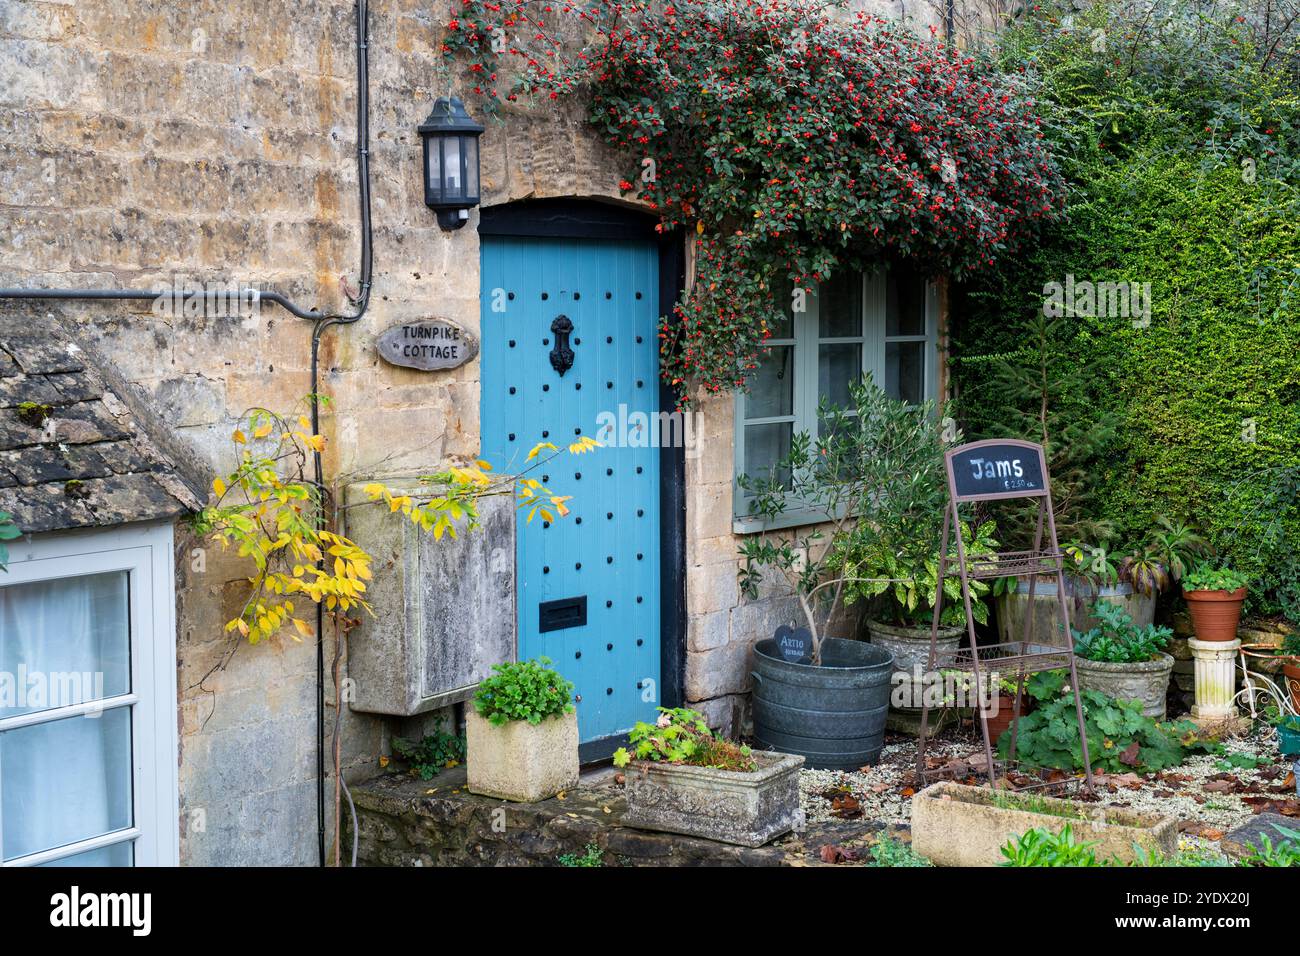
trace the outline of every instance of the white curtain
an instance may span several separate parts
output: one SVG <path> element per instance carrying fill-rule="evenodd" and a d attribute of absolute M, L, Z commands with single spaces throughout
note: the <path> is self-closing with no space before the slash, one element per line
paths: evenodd
<path fill-rule="evenodd" d="M 132 778 L 130 708 L 118 708 L 93 716 L 78 716 L 0 732 L 0 819 L 4 860 L 61 846 L 132 824 L 131 782 Z M 107 573 L 0 587 L 0 670 L 12 683 L 10 688 L 28 697 L 0 701 L 0 719 L 78 702 L 66 699 L 69 688 L 84 701 L 128 692 L 130 675 L 128 572 Z M 102 678 L 102 694 L 95 685 L 97 674 Z M 24 676 L 26 687 L 14 685 Z"/>

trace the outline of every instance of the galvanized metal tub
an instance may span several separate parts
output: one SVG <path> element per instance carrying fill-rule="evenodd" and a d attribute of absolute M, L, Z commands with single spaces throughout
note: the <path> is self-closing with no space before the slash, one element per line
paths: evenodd
<path fill-rule="evenodd" d="M 818 769 L 856 769 L 879 759 L 889 705 L 894 658 L 888 650 L 862 642 L 834 638 L 824 641 L 821 666 L 788 662 L 780 658 L 774 639 L 761 640 L 754 648 L 753 734 L 759 746 L 806 757 L 806 766 Z"/>

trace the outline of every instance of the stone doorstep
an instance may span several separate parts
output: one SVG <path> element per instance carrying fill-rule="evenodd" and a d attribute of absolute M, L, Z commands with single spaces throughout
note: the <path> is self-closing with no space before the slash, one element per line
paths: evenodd
<path fill-rule="evenodd" d="M 378 776 L 351 787 L 360 826 L 358 864 L 372 866 L 556 866 L 560 854 L 583 854 L 587 845 L 595 842 L 604 852 L 605 866 L 822 866 L 820 848 L 828 843 L 851 851 L 866 846 L 883 825 L 867 820 L 820 822 L 759 848 L 746 848 L 699 838 L 632 828 L 621 823 L 627 807 L 621 786 L 615 783 L 616 772 L 607 767 L 584 773 L 577 788 L 560 797 L 529 804 L 510 803 L 468 793 L 464 768 L 459 766 L 427 781 L 396 773 Z M 350 824 L 344 841 L 351 840 Z"/>
<path fill-rule="evenodd" d="M 1258 847 L 1262 845 L 1260 837 L 1266 835 L 1275 846 L 1284 838 L 1273 826 L 1277 825 L 1290 829 L 1300 829 L 1300 821 L 1277 813 L 1267 812 L 1258 815 L 1241 826 L 1225 835 L 1220 843 L 1221 850 L 1232 859 L 1238 859 L 1246 855 L 1252 846 Z"/>

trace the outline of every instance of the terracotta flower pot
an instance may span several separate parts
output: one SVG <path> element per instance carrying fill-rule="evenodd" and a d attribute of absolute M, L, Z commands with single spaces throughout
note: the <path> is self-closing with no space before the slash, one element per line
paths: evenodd
<path fill-rule="evenodd" d="M 995 744 L 1010 727 L 1013 719 L 1014 711 L 1014 696 L 1007 693 L 998 693 L 998 710 L 996 714 L 988 717 L 987 722 L 990 741 Z M 1020 717 L 1023 718 L 1031 708 L 1033 699 L 1024 694 L 1021 701 Z"/>
<path fill-rule="evenodd" d="M 1286 662 L 1283 666 L 1284 683 L 1289 691 L 1293 707 L 1300 711 L 1300 661 L 1292 659 Z"/>
<path fill-rule="evenodd" d="M 1246 595 L 1246 587 L 1232 591 L 1214 590 L 1188 591 L 1184 593 L 1192 618 L 1197 640 L 1227 642 L 1235 639 L 1241 613 L 1241 608 Z"/>

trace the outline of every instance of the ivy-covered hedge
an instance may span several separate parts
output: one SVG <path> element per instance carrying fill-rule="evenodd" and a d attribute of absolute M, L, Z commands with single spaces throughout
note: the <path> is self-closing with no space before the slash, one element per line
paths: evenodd
<path fill-rule="evenodd" d="M 1040 74 L 1047 129 L 1071 187 L 1066 220 L 1018 262 L 988 271 L 962 288 L 953 345 L 959 404 L 970 437 L 1027 430 L 1004 394 L 1018 371 L 1023 380 L 1050 358 L 1057 383 L 1050 432 L 1077 436 L 1072 461 L 1084 483 L 1064 521 L 1113 549 L 1143 539 L 1160 513 L 1194 522 L 1230 563 L 1255 575 L 1252 608 L 1300 620 L 1300 290 L 1300 175 L 1296 175 L 1300 96 L 1285 58 L 1271 54 L 1240 9 L 1220 3 L 1201 21 L 1183 3 L 1166 3 L 1145 30 L 1113 7 L 1091 11 L 1066 24 L 1050 16 L 1012 31 L 1003 49 L 1009 67 Z M 1078 281 L 1151 283 L 1150 316 L 1068 316 L 1044 355 L 1014 347 L 1032 338 L 1048 282 L 1066 282 L 1067 274 Z M 1278 46 L 1294 52 L 1294 36 Z"/>

